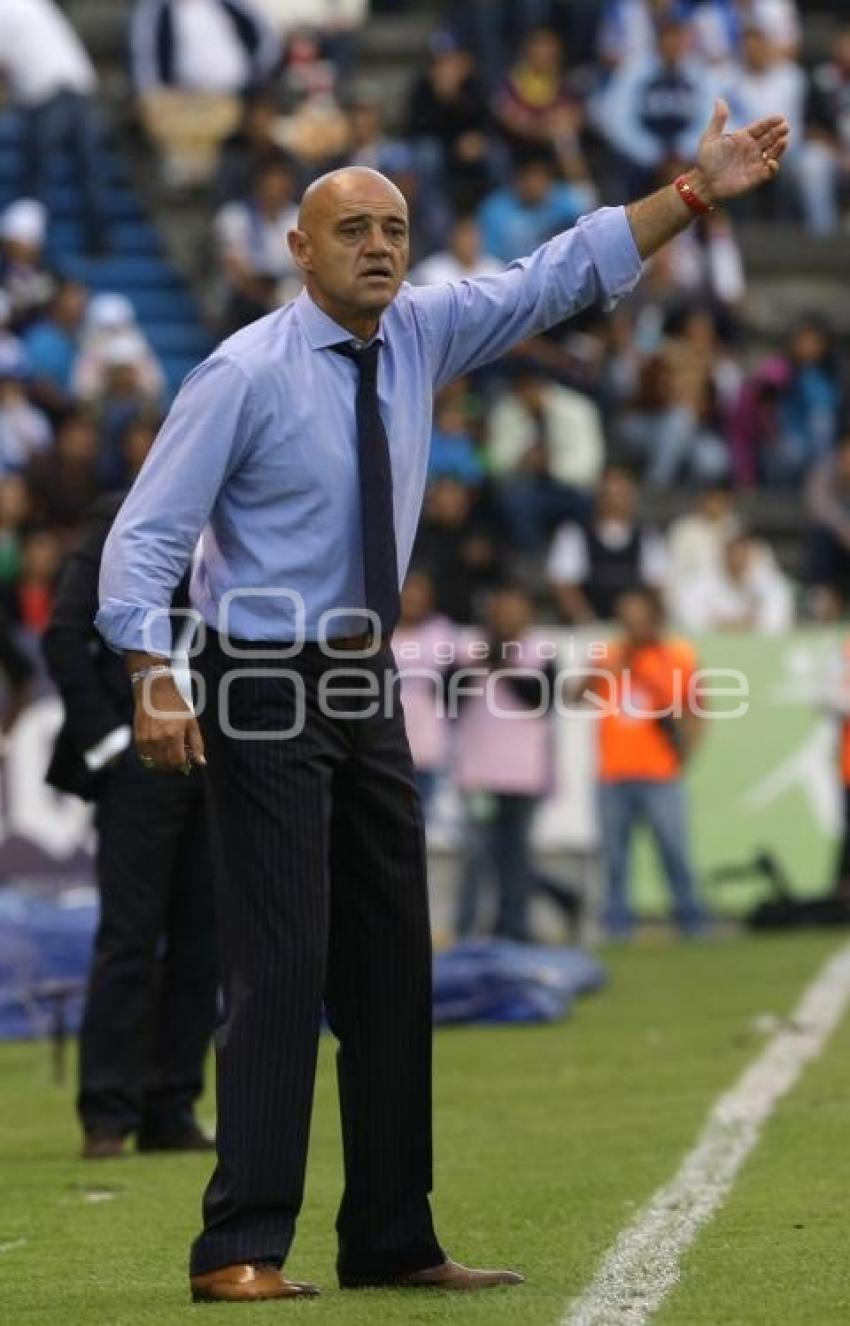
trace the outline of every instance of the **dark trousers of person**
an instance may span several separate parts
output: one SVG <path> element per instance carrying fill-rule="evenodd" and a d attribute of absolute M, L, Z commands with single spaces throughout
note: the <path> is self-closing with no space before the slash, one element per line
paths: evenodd
<path fill-rule="evenodd" d="M 78 1111 L 85 1130 L 125 1135 L 136 1130 L 161 1140 L 176 1136 L 193 1120 L 193 1106 L 201 1091 L 203 1062 L 215 1022 L 218 974 L 213 909 L 213 889 L 200 774 L 187 777 L 144 770 L 133 750 L 127 751 L 108 774 L 95 812 L 98 837 L 96 865 L 101 907 L 80 1042 Z"/>
<path fill-rule="evenodd" d="M 51 163 L 55 162 L 57 150 L 68 143 L 73 154 L 78 180 L 82 190 L 84 214 L 88 242 L 95 247 L 102 245 L 106 232 L 106 221 L 103 189 L 99 176 L 98 147 L 99 125 L 94 102 L 89 98 L 73 91 L 62 91 L 39 105 L 28 109 L 25 119 L 23 150 L 24 171 L 23 192 L 48 204 L 47 187 Z"/>
<path fill-rule="evenodd" d="M 540 801 L 539 796 L 520 793 L 486 793 L 481 801 L 473 794 L 467 801 L 466 839 L 459 896 L 456 930 L 459 937 L 465 937 L 475 932 L 482 889 L 488 874 L 495 874 L 498 894 L 498 908 L 493 930 L 494 936 L 526 943 L 530 938 L 528 912 L 530 898 L 538 889 L 545 890 L 549 883 L 534 867 L 530 843 L 533 820 Z"/>
<path fill-rule="evenodd" d="M 226 1015 L 217 1040 L 218 1163 L 204 1198 L 204 1229 L 192 1248 L 191 1271 L 194 1275 L 239 1261 L 285 1261 L 301 1204 L 323 1003 L 339 1045 L 337 1063 L 346 1183 L 337 1221 L 340 1274 L 377 1276 L 420 1269 L 442 1263 L 428 1202 L 432 1184 L 431 1079 L 432 997 L 430 936 L 423 823 L 396 683 L 390 691 L 391 705 L 359 696 L 321 702 L 321 687 L 378 686 L 396 674 L 388 647 L 369 660 L 330 660 L 311 644 L 287 661 L 230 659 L 213 633 L 198 663 L 209 692 L 202 716 L 214 830 Z M 358 676 L 332 680 L 333 669 L 354 667 Z"/>

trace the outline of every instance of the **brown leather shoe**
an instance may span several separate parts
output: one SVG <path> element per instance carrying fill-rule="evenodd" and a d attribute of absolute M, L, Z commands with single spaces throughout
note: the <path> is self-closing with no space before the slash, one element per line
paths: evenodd
<path fill-rule="evenodd" d="M 92 1132 L 85 1136 L 80 1158 L 87 1160 L 116 1159 L 125 1157 L 124 1144 L 124 1138 L 119 1135 Z"/>
<path fill-rule="evenodd" d="M 448 1258 L 444 1263 L 432 1268 L 390 1277 L 340 1277 L 340 1286 L 344 1289 L 352 1289 L 374 1287 L 419 1288 L 468 1291 L 503 1286 L 514 1286 L 524 1283 L 524 1276 L 512 1270 L 485 1270 L 468 1268 Z"/>
<path fill-rule="evenodd" d="M 192 1299 L 196 1302 L 208 1302 L 221 1301 L 235 1302 L 318 1296 L 321 1292 L 315 1284 L 287 1280 L 276 1266 L 267 1264 L 238 1263 L 190 1277 Z"/>

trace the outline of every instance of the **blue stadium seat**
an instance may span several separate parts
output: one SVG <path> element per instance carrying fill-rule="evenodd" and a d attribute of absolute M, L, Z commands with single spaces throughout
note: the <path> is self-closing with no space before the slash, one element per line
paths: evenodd
<path fill-rule="evenodd" d="M 214 348 L 215 340 L 204 328 L 196 323 L 175 322 L 167 323 L 159 323 L 145 319 L 145 332 L 155 351 L 160 357 L 171 356 L 193 356 L 198 360 L 206 357 Z"/>
<path fill-rule="evenodd" d="M 187 323 L 197 327 L 199 323 L 199 316 L 197 306 L 191 295 L 183 289 L 130 289 L 114 285 L 113 289 L 122 290 L 127 294 L 134 306 L 138 319 L 146 329 L 148 325 L 156 323 Z"/>
<path fill-rule="evenodd" d="M 76 163 L 71 153 L 58 154 L 52 163 L 46 201 L 50 215 L 47 249 L 48 259 L 59 270 L 85 283 L 93 292 L 112 291 L 124 293 L 131 299 L 139 320 L 161 360 L 171 395 L 189 371 L 213 350 L 215 342 L 201 322 L 198 306 L 179 274 L 164 257 L 157 230 L 149 222 L 135 194 L 125 160 L 115 148 L 104 143 L 99 152 L 109 230 L 110 254 L 101 258 L 86 257 L 82 190 L 79 185 Z M 0 210 L 20 196 L 21 122 L 16 113 L 0 111 Z"/>
<path fill-rule="evenodd" d="M 158 257 L 140 256 L 116 256 L 98 258 L 69 256 L 62 260 L 61 267 L 64 272 L 96 289 L 124 290 L 177 287 L 182 288 L 181 279 L 171 266 Z"/>
<path fill-rule="evenodd" d="M 78 217 L 83 206 L 82 191 L 77 183 L 50 185 L 46 191 L 45 202 L 52 217 L 73 219 Z M 136 196 L 127 187 L 117 186 L 107 190 L 104 201 L 104 213 L 111 220 L 144 220 L 144 215 Z M 0 186 L 0 208 L 5 207 L 19 196 L 17 183 L 6 182 Z"/>
<path fill-rule="evenodd" d="M 20 115 L 16 112 L 8 110 L 0 113 L 0 145 L 5 147 L 15 146 L 21 141 L 22 133 L 22 123 Z"/>
<path fill-rule="evenodd" d="M 161 243 L 155 230 L 146 222 L 118 222 L 109 227 L 109 242 L 112 255 L 116 257 L 158 257 L 161 253 Z M 48 233 L 47 251 L 50 261 L 63 267 L 65 255 L 82 253 L 85 249 L 85 233 L 83 225 L 76 221 L 51 221 Z"/>
<path fill-rule="evenodd" d="M 175 394 L 186 375 L 198 364 L 200 357 L 192 355 L 170 355 L 160 358 L 165 375 L 170 394 Z"/>
<path fill-rule="evenodd" d="M 0 144 L 0 186 L 5 192 L 10 187 L 18 191 L 22 167 L 22 154 L 18 147 Z M 114 185 L 126 185 L 129 180 L 129 173 L 123 160 L 117 153 L 105 151 L 99 154 L 99 167 L 103 179 Z M 78 172 L 77 163 L 71 155 L 64 154 L 56 157 L 50 164 L 49 177 L 55 184 L 72 184 L 76 180 Z"/>

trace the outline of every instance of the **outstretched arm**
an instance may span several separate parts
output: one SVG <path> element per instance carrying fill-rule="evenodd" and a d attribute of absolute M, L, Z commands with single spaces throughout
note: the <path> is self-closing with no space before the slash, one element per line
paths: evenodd
<path fill-rule="evenodd" d="M 697 199 L 709 207 L 752 190 L 775 176 L 789 141 L 789 124 L 782 116 L 769 117 L 733 134 L 723 133 L 729 112 L 725 101 L 718 100 L 713 117 L 700 143 L 696 166 L 685 178 Z M 637 247 L 643 259 L 649 258 L 694 220 L 694 213 L 672 184 L 626 209 Z"/>
<path fill-rule="evenodd" d="M 597 300 L 612 302 L 630 291 L 639 280 L 643 262 L 688 225 L 694 216 L 673 185 L 628 208 L 601 208 L 497 275 L 408 289 L 405 297 L 430 360 L 433 383 L 437 387 L 502 355 L 524 340 L 560 323 Z M 781 116 L 771 117 L 732 135 L 723 132 L 729 109 L 720 101 L 700 145 L 696 168 L 687 179 L 692 192 L 708 207 L 759 186 L 775 174 L 788 143 L 789 127 Z"/>

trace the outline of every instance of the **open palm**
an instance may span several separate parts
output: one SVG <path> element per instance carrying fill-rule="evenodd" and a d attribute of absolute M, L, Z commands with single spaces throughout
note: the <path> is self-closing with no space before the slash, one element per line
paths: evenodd
<path fill-rule="evenodd" d="M 724 100 L 717 100 L 713 117 L 700 143 L 697 165 L 714 201 L 729 199 L 749 191 L 767 182 L 778 172 L 780 160 L 788 145 L 790 130 L 787 120 L 781 116 L 770 116 L 732 134 L 723 132 L 730 112 Z"/>

